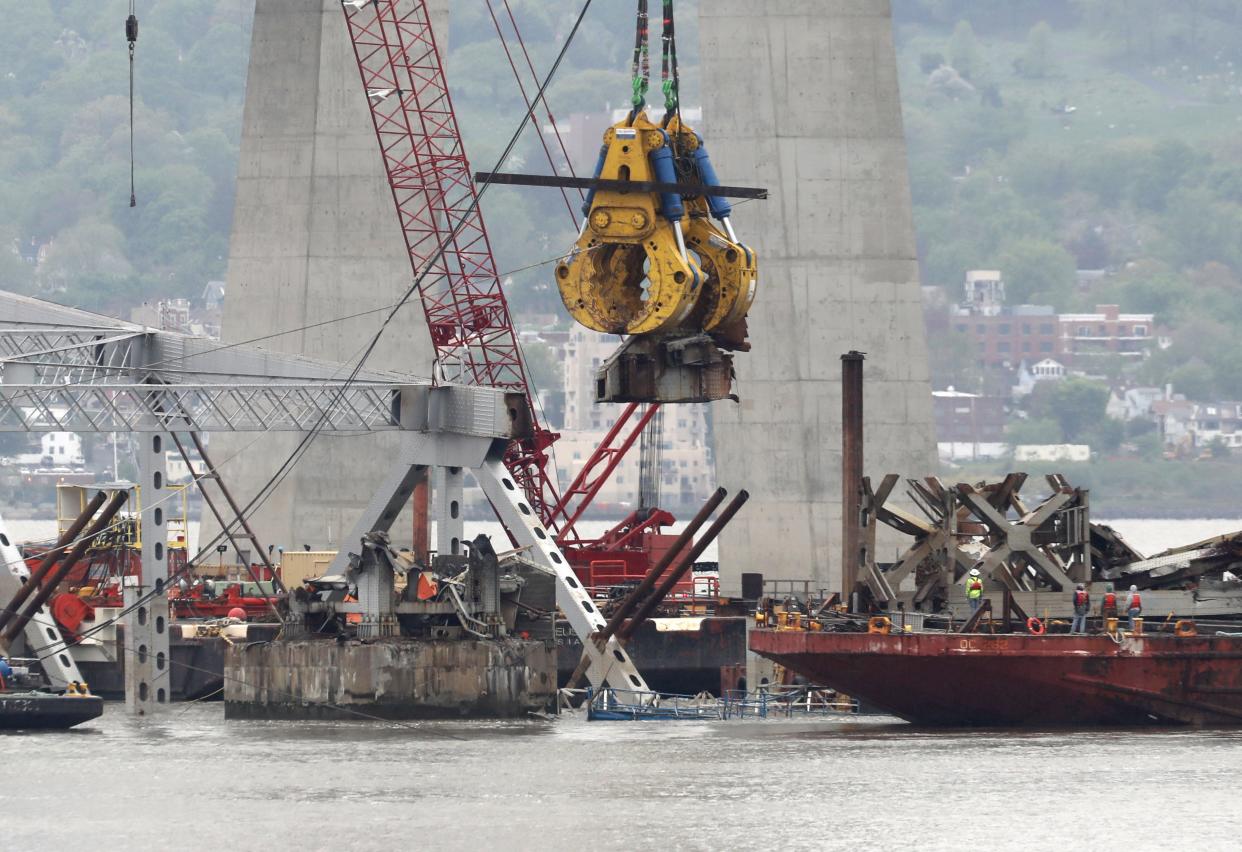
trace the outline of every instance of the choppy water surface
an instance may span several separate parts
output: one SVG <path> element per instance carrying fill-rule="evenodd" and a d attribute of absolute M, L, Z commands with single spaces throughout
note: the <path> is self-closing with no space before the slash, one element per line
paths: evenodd
<path fill-rule="evenodd" d="M 158 721 L 134 721 L 117 705 L 90 726 L 74 732 L 0 735 L 2 849 L 440 849 L 501 850 L 758 849 L 1235 849 L 1238 844 L 1237 787 L 1242 731 L 1161 731 L 1006 733 L 920 731 L 883 718 L 853 722 L 758 721 L 699 723 L 588 723 L 576 718 L 510 723 L 226 723 L 220 704 L 176 707 Z"/>

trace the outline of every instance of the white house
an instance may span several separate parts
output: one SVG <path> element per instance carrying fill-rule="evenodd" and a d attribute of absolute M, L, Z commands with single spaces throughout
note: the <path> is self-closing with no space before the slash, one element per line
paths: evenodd
<path fill-rule="evenodd" d="M 69 432 L 49 432 L 41 436 L 41 464 L 48 467 L 82 467 L 85 463 L 82 451 L 82 439 L 77 433 Z"/>

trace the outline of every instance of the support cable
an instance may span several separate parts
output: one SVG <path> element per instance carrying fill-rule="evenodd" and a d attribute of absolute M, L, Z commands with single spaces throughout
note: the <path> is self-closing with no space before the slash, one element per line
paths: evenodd
<path fill-rule="evenodd" d="M 649 86 L 650 69 L 649 60 L 648 35 L 649 29 L 648 0 L 638 0 L 638 9 L 636 19 L 635 41 L 632 62 L 632 105 L 631 120 L 640 112 L 645 104 L 645 99 Z"/>
<path fill-rule="evenodd" d="M 135 102 L 134 85 L 134 74 L 135 48 L 138 35 L 138 20 L 135 7 L 136 0 L 130 0 L 129 7 L 129 14 L 125 23 L 125 32 L 128 45 L 129 87 L 129 132 L 131 193 L 129 205 L 132 208 L 136 207 L 135 171 L 134 120 L 134 106 Z"/>
<path fill-rule="evenodd" d="M 486 4 L 495 29 L 516 81 L 519 91 L 528 110 L 533 109 L 533 105 L 526 92 L 526 88 L 501 27 L 500 22 L 495 11 L 492 0 L 486 0 Z M 558 171 L 550 148 L 543 132 L 538 132 L 538 137 L 548 163 L 554 174 Z M 577 222 L 577 215 L 574 210 L 566 187 L 560 187 L 560 191 L 571 220 L 576 228 Z M 552 126 L 558 138 L 560 138 L 559 132 L 553 122 Z M 521 43 L 521 35 L 517 33 L 517 40 Z M 551 122 L 551 114 L 549 109 L 548 114 Z M 510 12 L 510 21 L 514 20 Z"/>

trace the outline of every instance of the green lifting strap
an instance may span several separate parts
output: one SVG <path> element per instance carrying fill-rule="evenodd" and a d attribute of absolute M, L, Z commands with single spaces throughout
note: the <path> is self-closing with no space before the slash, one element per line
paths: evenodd
<path fill-rule="evenodd" d="M 666 112 L 670 117 L 679 107 L 679 74 L 677 64 L 673 0 L 663 0 L 662 63 L 662 89 L 665 99 Z"/>
<path fill-rule="evenodd" d="M 649 87 L 650 67 L 648 40 L 648 0 L 638 0 L 635 41 L 632 64 L 632 92 L 633 114 L 637 114 L 645 104 L 645 98 Z"/>

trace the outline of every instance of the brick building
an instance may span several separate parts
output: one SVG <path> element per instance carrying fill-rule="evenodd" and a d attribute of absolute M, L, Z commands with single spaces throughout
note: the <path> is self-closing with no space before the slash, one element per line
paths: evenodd
<path fill-rule="evenodd" d="M 1142 358 L 1153 341 L 1154 314 L 1121 313 L 1118 305 L 1097 305 L 1095 313 L 1071 314 L 1062 314 L 1058 316 L 1060 331 L 1061 360 L 1069 362 L 1104 354 L 1115 354 L 1130 358 Z"/>
<path fill-rule="evenodd" d="M 1154 314 L 1121 313 L 1119 305 L 1097 305 L 1095 313 L 1057 314 L 1052 306 L 1034 305 L 1004 306 L 1005 286 L 1000 271 L 973 270 L 967 273 L 962 302 L 950 309 L 949 323 L 952 330 L 971 339 L 975 348 L 977 361 L 981 366 L 1013 369 L 1023 362 L 1030 364 L 1051 358 L 1070 366 L 1090 361 L 1095 356 L 1111 354 L 1141 359 L 1153 342 Z"/>
<path fill-rule="evenodd" d="M 932 392 L 938 442 L 958 443 L 988 443 L 1005 441 L 1004 431 L 1007 420 L 1006 402 L 1002 397 L 980 395 L 949 390 Z"/>
<path fill-rule="evenodd" d="M 978 362 L 986 366 L 1015 367 L 1022 361 L 1032 362 L 1060 355 L 1061 330 L 1058 317 L 1049 306 L 1020 305 L 996 314 L 977 314 L 957 313 L 952 320 L 954 330 L 972 337 L 975 344 Z"/>

